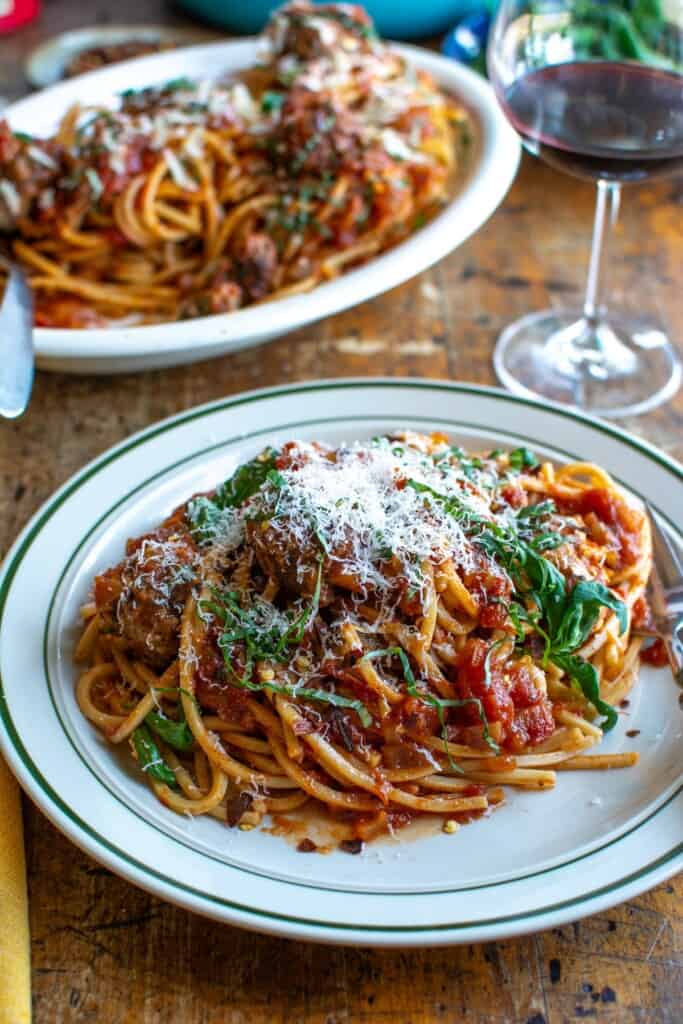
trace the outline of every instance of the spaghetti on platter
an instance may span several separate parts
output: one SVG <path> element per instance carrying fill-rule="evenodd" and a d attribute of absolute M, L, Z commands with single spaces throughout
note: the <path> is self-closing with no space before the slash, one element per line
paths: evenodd
<path fill-rule="evenodd" d="M 184 77 L 157 87 L 122 93 L 117 102 L 105 107 L 76 106 L 66 114 L 53 138 L 40 139 L 14 133 L 0 120 L 0 229 L 10 234 L 13 257 L 27 268 L 36 297 L 37 325 L 76 328 L 153 323 L 229 312 L 253 303 L 304 292 L 389 248 L 426 222 L 446 201 L 469 122 L 463 107 L 440 91 L 429 74 L 414 70 L 380 41 L 362 8 L 342 4 L 318 6 L 299 0 L 274 14 L 263 38 L 263 63 L 229 79 L 192 81 Z"/>
<path fill-rule="evenodd" d="M 307 803 L 328 813 L 345 848 L 354 851 L 377 834 L 398 829 L 416 816 L 439 815 L 447 832 L 503 803 L 507 786 L 541 791 L 555 786 L 558 771 L 628 767 L 637 761 L 636 753 L 593 754 L 637 677 L 640 640 L 631 631 L 647 614 L 644 593 L 652 562 L 649 522 L 601 468 L 591 463 L 540 464 L 526 448 L 471 456 L 439 434 L 404 433 L 336 448 L 297 440 L 263 452 L 213 491 L 192 497 L 150 533 L 129 541 L 121 563 L 97 576 L 75 658 L 85 666 L 76 687 L 82 713 L 114 744 L 125 742 L 161 802 L 178 813 L 211 816 L 250 829 L 269 816 L 278 823 Z"/>

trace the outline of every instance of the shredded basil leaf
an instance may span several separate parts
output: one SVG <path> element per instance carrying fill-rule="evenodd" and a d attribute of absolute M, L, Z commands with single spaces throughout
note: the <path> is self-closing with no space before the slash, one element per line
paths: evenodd
<path fill-rule="evenodd" d="M 167 92 L 172 91 L 195 90 L 195 82 L 187 76 L 182 76 L 169 81 L 163 84 L 162 90 Z"/>
<path fill-rule="evenodd" d="M 509 452 L 508 457 L 510 468 L 514 471 L 518 473 L 525 469 L 531 469 L 536 467 L 540 464 L 534 453 L 525 447 L 520 447 Z"/>
<path fill-rule="evenodd" d="M 599 688 L 599 681 L 597 673 L 593 665 L 577 655 L 558 653 L 551 654 L 552 661 L 565 671 L 569 677 L 579 685 L 584 695 L 604 718 L 601 726 L 604 732 L 608 732 L 616 725 L 618 718 L 616 710 L 601 698 Z"/>
<path fill-rule="evenodd" d="M 413 696 L 431 705 L 436 709 L 441 727 L 441 733 L 444 746 L 444 751 L 452 768 L 462 774 L 462 768 L 456 764 L 449 751 L 444 712 L 446 708 L 457 708 L 472 704 L 476 706 L 483 728 L 483 737 L 488 746 L 498 754 L 501 750 L 490 735 L 488 723 L 482 703 L 478 698 L 450 699 L 442 698 L 427 692 L 419 687 L 418 682 L 412 670 L 407 654 L 403 648 L 397 646 L 367 653 L 362 660 L 380 658 L 386 656 L 397 657 L 401 663 L 408 693 Z"/>
<path fill-rule="evenodd" d="M 301 643 L 318 610 L 322 583 L 322 557 L 319 563 L 315 590 L 310 603 L 294 618 L 288 617 L 288 626 L 281 632 L 276 626 L 264 627 L 260 621 L 258 605 L 241 607 L 237 592 L 222 593 L 213 590 L 214 600 L 200 603 L 202 610 L 211 613 L 224 626 L 218 641 L 231 684 L 254 692 L 268 690 L 296 698 L 300 697 L 356 711 L 363 726 L 371 726 L 373 718 L 361 700 L 346 697 L 331 691 L 309 688 L 295 684 L 254 681 L 252 677 L 255 664 L 259 661 L 271 661 L 286 663 L 290 657 L 288 649 Z M 232 648 L 239 643 L 244 645 L 245 665 L 241 675 L 235 668 L 232 659 Z"/>

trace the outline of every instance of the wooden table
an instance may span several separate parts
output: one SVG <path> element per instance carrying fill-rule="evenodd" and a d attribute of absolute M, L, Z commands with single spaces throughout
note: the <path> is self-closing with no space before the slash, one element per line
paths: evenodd
<path fill-rule="evenodd" d="M 308 1024 L 566 1024 L 587 1019 L 612 1024 L 679 1024 L 683 1019 L 683 877 L 622 906 L 576 924 L 517 940 L 431 951 L 368 951 L 300 944 L 251 934 L 210 922 L 163 903 L 130 886 L 80 853 L 27 802 L 25 806 L 33 945 L 35 1023 L 92 1022 L 99 1024 Z M 38 374 L 31 409 L 18 423 L 0 425 L 0 552 L 4 551 L 34 510 L 67 477 L 107 447 L 156 420 L 195 404 L 254 387 L 312 378 L 379 374 L 449 378 L 492 384 L 491 349 L 502 326 L 524 312 L 581 299 L 593 202 L 592 188 L 564 178 L 527 158 L 505 204 L 478 235 L 430 272 L 376 300 L 262 348 L 186 368 L 111 379 Z M 656 308 L 680 343 L 683 338 L 683 184 L 672 182 L 627 192 L 614 263 L 612 294 L 623 306 Z M 20 94 L 20 59 L 42 36 L 83 22 L 79 0 L 48 3 L 42 22 L 0 45 L 0 94 Z M 683 393 L 670 405 L 626 425 L 678 457 L 683 457 Z M 119 0 L 115 6 L 118 21 L 155 21 L 164 13 L 153 0 Z M 89 20 L 106 20 L 106 3 L 89 4 Z"/>

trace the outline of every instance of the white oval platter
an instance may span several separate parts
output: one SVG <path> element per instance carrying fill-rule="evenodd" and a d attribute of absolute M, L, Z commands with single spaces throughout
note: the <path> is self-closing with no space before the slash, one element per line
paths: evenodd
<path fill-rule="evenodd" d="M 247 348 L 333 314 L 378 295 L 420 273 L 458 247 L 487 220 L 503 200 L 516 174 L 520 153 L 519 141 L 499 108 L 491 87 L 481 76 L 451 60 L 417 47 L 396 45 L 410 63 L 431 72 L 440 84 L 464 102 L 474 116 L 477 142 L 471 166 L 451 201 L 437 217 L 402 243 L 363 266 L 307 293 L 249 307 L 232 313 L 156 325 L 86 329 L 36 328 L 34 336 L 37 365 L 42 369 L 80 373 L 117 373 L 183 364 Z M 211 77 L 252 66 L 256 62 L 257 41 L 251 39 L 194 46 L 123 62 L 56 85 L 9 106 L 3 113 L 13 129 L 40 136 L 51 133 L 66 110 L 76 102 L 95 103 L 106 102 L 122 89 L 137 89 L 181 77 Z"/>

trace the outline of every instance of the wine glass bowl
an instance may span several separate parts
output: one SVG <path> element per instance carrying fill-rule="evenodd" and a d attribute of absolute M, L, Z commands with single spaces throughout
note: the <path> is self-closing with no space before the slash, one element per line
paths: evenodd
<path fill-rule="evenodd" d="M 487 67 L 499 101 L 527 150 L 557 170 L 598 183 L 598 196 L 586 294 L 583 309 L 535 313 L 507 327 L 499 340 L 493 360 L 499 378 L 513 391 L 559 400 L 605 416 L 642 412 L 671 397 L 681 383 L 681 365 L 661 325 L 642 316 L 637 322 L 624 313 L 608 313 L 602 299 L 608 235 L 619 210 L 620 186 L 683 172 L 683 4 L 678 22 L 665 13 L 658 0 L 502 0 L 489 42 Z"/>

